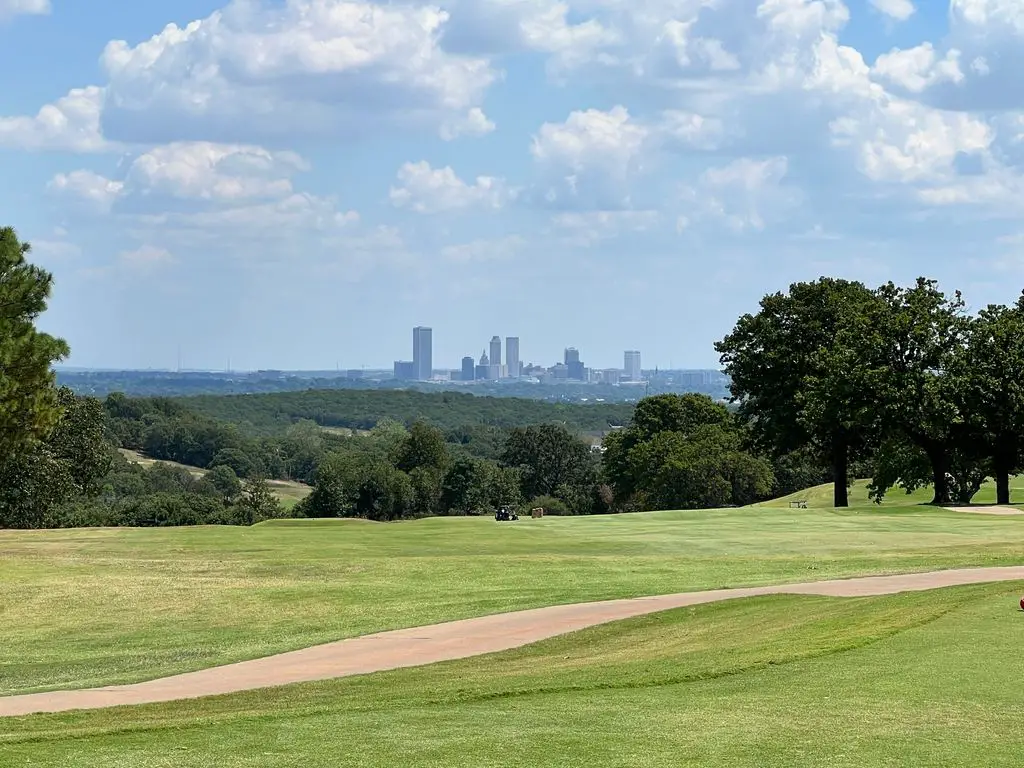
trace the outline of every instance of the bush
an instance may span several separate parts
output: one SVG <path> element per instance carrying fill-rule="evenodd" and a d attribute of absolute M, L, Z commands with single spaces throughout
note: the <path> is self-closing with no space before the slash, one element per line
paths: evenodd
<path fill-rule="evenodd" d="M 544 515 L 565 516 L 569 516 L 573 514 L 572 510 L 565 502 L 558 498 L 551 496 L 540 496 L 535 498 L 523 508 L 523 512 L 524 516 L 529 515 L 532 509 L 539 507 L 544 508 Z"/>

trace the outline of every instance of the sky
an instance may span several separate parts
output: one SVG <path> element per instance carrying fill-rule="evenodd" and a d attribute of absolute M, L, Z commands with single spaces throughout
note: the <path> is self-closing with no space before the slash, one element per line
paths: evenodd
<path fill-rule="evenodd" d="M 433 327 L 435 367 L 456 367 L 465 353 L 478 357 L 493 335 L 519 335 L 523 361 L 549 365 L 571 344 L 591 367 L 621 366 L 623 349 L 641 349 L 644 367 L 713 367 L 718 361 L 712 345 L 767 293 L 826 274 L 878 283 L 934 276 L 946 290 L 961 290 L 971 307 L 1015 301 L 1024 281 L 1024 0 L 648 0 L 458 0 L 367 2 L 328 0 L 0 0 L 0 71 L 11 73 L 0 90 L 0 220 L 33 244 L 33 260 L 55 274 L 54 295 L 40 326 L 69 340 L 74 366 L 156 368 L 184 368 L 307 369 L 382 367 L 411 356 L 413 325 Z"/>

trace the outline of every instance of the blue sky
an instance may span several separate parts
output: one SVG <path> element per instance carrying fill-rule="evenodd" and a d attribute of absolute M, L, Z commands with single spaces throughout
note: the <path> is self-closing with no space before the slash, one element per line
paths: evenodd
<path fill-rule="evenodd" d="M 492 335 L 519 335 L 523 360 L 551 364 L 572 344 L 590 366 L 621 365 L 623 349 L 640 348 L 645 365 L 705 367 L 717 363 L 712 344 L 765 293 L 825 274 L 878 282 L 928 276 L 964 293 L 971 306 L 1013 301 L 1021 289 L 1024 222 L 1024 0 L 603 0 L 437 0 L 433 3 L 324 0 L 0 0 L 0 71 L 11 73 L 0 92 L 0 217 L 34 244 L 34 259 L 55 272 L 55 295 L 42 324 L 69 339 L 73 366 L 173 367 L 180 347 L 186 367 L 289 368 L 377 367 L 411 355 L 411 326 L 433 326 L 435 364 L 455 367 L 463 354 L 478 356 Z"/>

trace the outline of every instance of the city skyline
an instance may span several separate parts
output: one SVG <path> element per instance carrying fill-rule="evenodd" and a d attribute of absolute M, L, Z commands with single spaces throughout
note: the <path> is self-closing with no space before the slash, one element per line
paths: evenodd
<path fill-rule="evenodd" d="M 562 361 L 547 365 L 542 362 L 525 364 L 520 358 L 520 336 L 506 336 L 504 340 L 504 359 L 502 336 L 494 334 L 483 350 L 479 359 L 475 361 L 472 355 L 462 355 L 457 366 L 433 366 L 433 327 L 416 325 L 413 329 L 412 360 L 395 359 L 392 368 L 394 378 L 402 380 L 428 381 L 435 379 L 440 372 L 465 381 L 518 379 L 522 377 L 549 376 L 570 381 L 587 381 L 595 377 L 603 381 L 636 383 L 642 381 L 641 353 L 635 349 L 623 351 L 623 367 L 588 367 L 578 348 L 571 346 L 563 348 Z"/>

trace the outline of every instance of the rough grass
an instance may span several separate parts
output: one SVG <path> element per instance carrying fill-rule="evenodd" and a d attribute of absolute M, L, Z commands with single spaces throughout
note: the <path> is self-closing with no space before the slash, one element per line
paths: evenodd
<path fill-rule="evenodd" d="M 864 574 L 1021 563 L 1023 519 L 986 517 L 912 507 L 879 510 L 870 508 L 841 511 L 752 509 L 533 520 L 504 525 L 485 518 L 444 518 L 389 524 L 354 521 L 282 521 L 249 528 L 223 527 L 0 532 L 0 694 L 138 681 L 372 632 L 545 605 L 723 587 L 799 581 Z"/>
<path fill-rule="evenodd" d="M 312 492 L 312 487 L 303 483 L 284 480 L 267 480 L 268 485 L 281 502 L 284 508 L 289 509 L 293 507 Z M 207 470 L 171 461 L 159 461 L 145 456 L 139 452 L 126 449 L 119 449 L 128 461 L 147 467 L 160 463 L 187 470 L 193 477 L 200 478 L 206 474 Z"/>
<path fill-rule="evenodd" d="M 1024 640 L 1024 616 L 1014 607 L 1021 585 L 997 584 L 875 598 L 844 599 L 780 596 L 733 601 L 677 610 L 589 629 L 509 652 L 426 667 L 186 702 L 0 720 L 0 751 L 9 765 L 159 768 L 345 766 L 689 766 L 790 768 L 794 766 L 875 767 L 1017 766 L 1024 751 L 1021 644 Z"/>

